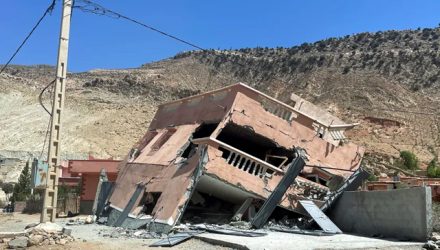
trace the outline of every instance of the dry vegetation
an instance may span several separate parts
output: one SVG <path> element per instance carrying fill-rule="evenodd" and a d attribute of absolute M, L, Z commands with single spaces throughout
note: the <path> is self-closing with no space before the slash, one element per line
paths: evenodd
<path fill-rule="evenodd" d="M 146 65 L 136 69 L 108 70 L 96 70 L 88 72 L 69 74 L 64 129 L 63 151 L 71 154 L 84 155 L 90 152 L 99 156 L 123 156 L 145 131 L 154 114 L 157 104 L 231 84 L 240 81 L 287 102 L 290 93 L 294 92 L 350 122 L 360 122 L 361 126 L 349 133 L 352 140 L 367 147 L 369 154 L 389 163 L 402 150 L 414 151 L 425 165 L 433 158 L 434 153 L 439 153 L 440 139 L 439 117 L 440 99 L 440 63 L 439 44 L 440 28 L 409 31 L 393 31 L 361 34 L 339 38 L 333 38 L 290 48 L 258 48 L 227 51 L 203 51 L 182 53 L 173 58 Z M 15 151 L 37 152 L 41 149 L 49 117 L 38 104 L 37 98 L 40 91 L 54 76 L 53 68 L 46 66 L 13 66 L 4 74 L 0 76 L 0 128 L 0 152 Z M 384 126 L 377 122 L 375 118 L 392 120 L 400 125 Z M 377 166 L 381 172 L 387 170 L 384 166 Z M 50 98 L 45 95 L 46 106 Z"/>

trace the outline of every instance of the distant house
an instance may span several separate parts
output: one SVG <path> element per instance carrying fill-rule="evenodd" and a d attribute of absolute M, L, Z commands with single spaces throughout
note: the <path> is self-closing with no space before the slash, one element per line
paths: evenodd
<path fill-rule="evenodd" d="M 300 104 L 298 97 L 294 100 L 299 108 L 295 108 L 266 95 L 244 84 L 239 83 L 224 88 L 160 105 L 156 114 L 144 136 L 131 150 L 124 161 L 120 165 L 120 172 L 110 199 L 112 209 L 110 218 L 117 218 L 129 202 L 133 194 L 141 187 L 141 192 L 128 216 L 134 218 L 143 215 L 152 217 L 157 230 L 166 231 L 178 223 L 187 219 L 219 217 L 230 220 L 237 208 L 247 200 L 252 199 L 252 206 L 257 210 L 261 204 L 271 193 L 283 177 L 286 170 L 295 159 L 297 147 L 305 150 L 308 159 L 307 164 L 293 186 L 287 190 L 279 206 L 281 210 L 302 213 L 297 200 L 304 199 L 312 199 L 319 203 L 328 192 L 331 182 L 344 180 L 360 167 L 364 149 L 348 141 L 344 134 L 345 130 L 353 128 L 356 124 L 346 124 L 309 103 Z"/>
<path fill-rule="evenodd" d="M 378 190 L 389 190 L 396 189 L 404 187 L 414 187 L 427 186 L 431 188 L 432 201 L 440 202 L 440 178 L 417 177 L 399 176 L 395 176 L 391 178 L 389 177 L 380 177 L 377 181 L 373 181 L 367 182 L 366 189 L 371 191 Z"/>
<path fill-rule="evenodd" d="M 95 159 L 91 157 L 87 160 L 68 160 L 67 167 L 63 169 L 63 173 L 59 180 L 59 185 L 65 184 L 69 186 L 81 185 L 80 206 L 80 213 L 89 214 L 92 212 L 92 208 L 95 197 L 101 169 L 105 169 L 109 181 L 115 181 L 118 174 L 118 165 L 121 161 L 108 159 L 109 160 L 99 159 Z"/>

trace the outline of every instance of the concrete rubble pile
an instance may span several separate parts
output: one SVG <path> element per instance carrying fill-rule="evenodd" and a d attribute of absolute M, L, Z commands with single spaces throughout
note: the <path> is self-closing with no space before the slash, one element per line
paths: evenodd
<path fill-rule="evenodd" d="M 71 229 L 62 227 L 54 223 L 46 222 L 47 223 L 34 224 L 30 225 L 25 229 L 24 233 L 18 236 L 11 238 L 5 238 L 1 239 L 2 243 L 7 243 L 9 249 L 24 248 L 34 246 L 62 245 L 65 245 L 75 240 L 71 235 Z"/>

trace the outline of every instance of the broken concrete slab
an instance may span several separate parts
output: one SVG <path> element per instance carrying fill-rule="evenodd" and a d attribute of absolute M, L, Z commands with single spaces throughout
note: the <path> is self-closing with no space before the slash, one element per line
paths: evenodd
<path fill-rule="evenodd" d="M 300 200 L 299 202 L 307 212 L 310 216 L 321 228 L 324 232 L 334 234 L 338 234 L 343 232 L 325 215 L 313 201 L 305 200 Z"/>
<path fill-rule="evenodd" d="M 28 245 L 28 238 L 24 236 L 20 236 L 8 242 L 8 247 L 12 249 L 22 248 L 26 248 Z"/>
<path fill-rule="evenodd" d="M 259 237 L 267 235 L 267 234 L 268 233 L 254 230 L 246 230 L 231 228 L 226 227 L 222 226 L 209 225 L 205 224 L 197 224 L 199 225 L 194 225 L 190 226 L 190 228 L 202 231 L 206 231 L 212 233 L 224 234 L 231 235 L 247 237 Z"/>
<path fill-rule="evenodd" d="M 208 242 L 226 246 L 235 246 L 234 249 L 248 249 L 255 250 L 274 249 L 287 250 L 294 249 L 299 250 L 322 249 L 391 249 L 420 249 L 423 245 L 423 243 L 413 242 L 405 242 L 373 238 L 344 234 L 339 234 L 322 237 L 322 236 L 305 235 L 279 232 L 268 232 L 267 236 L 253 238 L 219 234 L 205 233 L 198 235 L 195 238 Z"/>
<path fill-rule="evenodd" d="M 320 230 L 307 230 L 296 228 L 290 228 L 275 226 L 271 226 L 267 228 L 272 231 L 298 234 L 310 235 L 319 236 L 328 236 L 336 234 L 334 233 L 330 233 Z"/>
<path fill-rule="evenodd" d="M 179 232 L 172 235 L 168 236 L 164 239 L 159 240 L 159 241 L 152 243 L 154 244 L 148 245 L 151 247 L 170 247 L 176 245 L 185 241 L 201 233 L 202 232 Z"/>
<path fill-rule="evenodd" d="M 25 230 L 25 232 L 39 232 L 54 233 L 58 233 L 62 232 L 63 228 L 63 227 L 55 223 L 49 222 L 43 222 L 45 223 L 40 223 L 37 225 L 33 227 L 30 227 Z"/>

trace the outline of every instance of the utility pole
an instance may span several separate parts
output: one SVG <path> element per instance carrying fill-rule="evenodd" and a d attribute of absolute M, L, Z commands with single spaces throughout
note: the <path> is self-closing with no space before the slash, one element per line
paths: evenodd
<path fill-rule="evenodd" d="M 44 222 L 48 221 L 53 222 L 55 221 L 57 206 L 57 199 L 58 183 L 60 159 L 61 120 L 64 106 L 64 97 L 65 93 L 67 69 L 68 47 L 72 8 L 73 0 L 63 0 L 61 25 L 56 72 L 56 79 L 54 89 L 53 102 L 51 120 L 51 127 L 49 140 L 48 157 L 48 171 L 46 180 L 46 184 L 44 192 L 43 208 L 41 213 L 40 222 Z"/>

